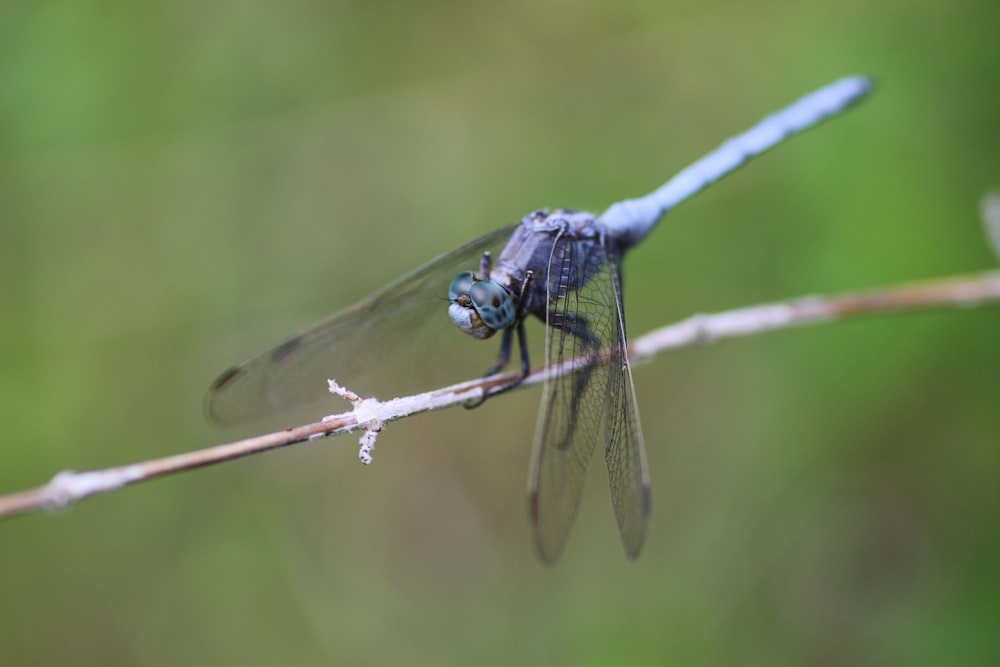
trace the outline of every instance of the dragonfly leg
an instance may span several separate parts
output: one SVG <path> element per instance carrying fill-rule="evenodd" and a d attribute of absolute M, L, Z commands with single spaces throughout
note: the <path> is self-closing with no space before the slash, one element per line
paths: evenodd
<path fill-rule="evenodd" d="M 521 372 L 520 376 L 508 383 L 486 393 L 476 401 L 464 404 L 466 408 L 470 409 L 478 407 L 488 398 L 512 389 L 520 384 L 526 378 L 530 371 L 530 362 L 524 321 L 528 310 L 528 290 L 533 277 L 533 272 L 528 271 L 522 284 L 519 294 L 519 301 L 520 307 L 515 325 L 504 330 L 502 335 L 501 348 L 498 363 L 486 373 L 484 377 L 489 377 L 497 373 L 506 366 L 509 360 L 513 329 L 517 329 L 518 343 L 520 348 L 521 366 Z M 484 253 L 484 261 L 488 261 L 488 253 Z"/>
<path fill-rule="evenodd" d="M 509 360 L 513 331 L 513 327 L 503 330 L 499 357 L 497 364 L 491 368 L 485 373 L 484 377 L 489 377 L 496 374 L 505 367 Z M 480 398 L 463 404 L 468 409 L 472 409 L 480 406 L 488 397 L 497 392 L 484 393 Z"/>
<path fill-rule="evenodd" d="M 509 360 L 512 338 L 512 328 L 508 328 L 503 331 L 502 335 L 500 351 L 497 364 L 490 369 L 485 373 L 484 377 L 489 377 L 496 374 L 506 366 Z"/>
<path fill-rule="evenodd" d="M 516 326 L 518 340 L 518 344 L 520 348 L 521 368 L 521 375 L 507 384 L 491 391 L 488 395 L 491 397 L 511 389 L 519 385 L 528 375 L 530 371 L 529 355 L 528 351 L 524 320 L 520 320 Z M 511 331 L 508 328 L 507 332 Z"/>
<path fill-rule="evenodd" d="M 521 360 L 521 376 L 514 382 L 490 393 L 491 396 L 514 387 L 522 381 L 530 372 L 529 356 L 524 322 L 530 305 L 528 297 L 529 293 L 529 287 L 533 279 L 533 272 L 529 270 L 526 274 L 520 290 L 518 299 L 519 309 L 515 325 L 505 330 L 503 336 L 499 363 L 485 375 L 488 377 L 495 374 L 508 363 L 511 343 L 511 332 L 516 326 Z"/>
<path fill-rule="evenodd" d="M 469 409 L 478 407 L 484 403 L 486 399 L 508 391 L 520 385 L 528 375 L 530 371 L 530 364 L 524 323 L 523 319 L 516 324 L 521 361 L 521 372 L 519 376 L 507 383 L 490 390 L 476 401 L 463 404 Z M 498 368 L 505 364 L 509 358 L 509 343 L 506 347 L 507 356 L 503 358 L 503 362 Z M 509 340 L 509 336 L 512 332 L 513 327 L 505 330 L 505 341 Z M 495 374 L 497 369 L 493 369 L 486 377 Z"/>

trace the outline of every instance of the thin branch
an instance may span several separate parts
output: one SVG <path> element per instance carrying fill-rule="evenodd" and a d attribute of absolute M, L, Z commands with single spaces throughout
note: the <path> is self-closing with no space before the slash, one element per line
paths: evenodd
<path fill-rule="evenodd" d="M 450 407 L 480 398 L 485 391 L 513 380 L 515 374 L 505 374 L 461 383 L 430 392 L 384 402 L 373 399 L 363 399 L 331 382 L 330 390 L 355 404 L 353 409 L 312 424 L 185 453 L 114 468 L 84 472 L 61 471 L 46 485 L 0 497 L 0 517 L 33 511 L 61 508 L 87 497 L 151 479 L 219 463 L 323 437 L 364 429 L 359 456 L 366 463 L 370 462 L 376 436 L 387 422 L 424 412 Z M 1000 303 L 1000 270 L 967 276 L 953 277 L 830 296 L 815 296 L 692 317 L 649 333 L 630 342 L 631 363 L 644 363 L 664 351 L 809 324 L 833 322 L 861 316 L 944 307 L 973 307 Z M 535 369 L 520 386 L 525 387 L 541 383 L 544 377 L 543 369 Z M 572 360 L 552 372 L 572 372 L 580 361 Z"/>
<path fill-rule="evenodd" d="M 751 335 L 789 327 L 837 321 L 859 316 L 943 307 L 975 307 L 1000 301 L 1000 270 L 973 275 L 953 277 L 898 285 L 859 292 L 852 292 L 829 296 L 809 296 L 785 302 L 760 305 L 709 315 L 696 315 L 684 321 L 658 329 L 632 342 L 630 358 L 633 363 L 642 363 L 661 351 L 728 338 Z"/>

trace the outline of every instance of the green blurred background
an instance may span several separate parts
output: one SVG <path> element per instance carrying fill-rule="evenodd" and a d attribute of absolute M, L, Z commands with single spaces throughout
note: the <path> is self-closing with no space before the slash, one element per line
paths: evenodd
<path fill-rule="evenodd" d="M 633 336 L 689 315 L 805 294 L 834 292 L 992 268 L 998 262 L 983 240 L 977 212 L 980 195 L 1000 186 L 1000 9 L 996 2 L 517 2 L 42 2 L 0 4 L 0 492 L 37 485 L 61 469 L 91 469 L 172 454 L 287 424 L 221 431 L 202 420 L 202 394 L 218 370 L 350 303 L 441 251 L 539 207 L 572 206 L 599 211 L 618 198 L 643 194 L 730 135 L 815 87 L 852 72 L 877 76 L 878 93 L 861 107 L 769 154 L 679 209 L 626 262 L 628 319 Z M 1000 311 L 971 309 L 885 318 L 791 331 L 667 355 L 635 371 L 654 485 L 654 507 L 645 551 L 635 564 L 622 556 L 599 457 L 566 553 L 554 570 L 535 561 L 523 490 L 539 391 L 518 392 L 473 411 L 453 410 L 395 423 L 380 437 L 375 466 L 361 467 L 354 436 L 292 448 L 103 495 L 64 511 L 0 522 L 0 665 L 357 664 L 997 665 L 1000 653 Z"/>

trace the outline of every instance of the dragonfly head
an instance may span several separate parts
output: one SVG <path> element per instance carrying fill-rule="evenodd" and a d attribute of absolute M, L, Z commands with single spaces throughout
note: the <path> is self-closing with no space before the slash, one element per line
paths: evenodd
<path fill-rule="evenodd" d="M 477 280 L 472 272 L 467 271 L 458 274 L 449 285 L 449 317 L 453 323 L 466 333 L 478 339 L 490 338 L 497 331 L 511 326 L 516 318 L 516 309 L 510 295 L 503 286 L 493 280 Z"/>

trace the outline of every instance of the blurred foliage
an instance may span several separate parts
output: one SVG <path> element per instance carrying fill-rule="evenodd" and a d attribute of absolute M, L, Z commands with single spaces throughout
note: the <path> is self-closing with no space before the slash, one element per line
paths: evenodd
<path fill-rule="evenodd" d="M 94 469 L 201 447 L 252 431 L 218 431 L 201 420 L 202 392 L 218 371 L 295 329 L 347 305 L 440 251 L 542 206 L 599 209 L 624 196 L 643 194 L 725 138 L 798 96 L 846 73 L 872 73 L 880 88 L 865 105 L 767 155 L 676 211 L 626 263 L 629 328 L 635 334 L 688 315 L 787 297 L 982 270 L 996 265 L 976 219 L 979 197 L 1000 185 L 1000 6 L 993 2 L 630 2 L 408 3 L 12 1 L 0 7 L 0 491 L 39 484 L 59 469 Z M 622 557 L 599 464 L 563 561 L 550 571 L 533 560 L 522 490 L 539 393 L 520 392 L 473 411 L 454 410 L 397 423 L 381 435 L 375 466 L 360 468 L 353 437 L 304 446 L 111 493 L 62 512 L 0 523 L 0 664 L 358 664 L 996 665 L 1000 658 L 1000 408 L 1000 312 L 971 308 L 790 331 L 667 356 L 635 373 L 655 486 L 649 544 L 636 564 Z"/>

